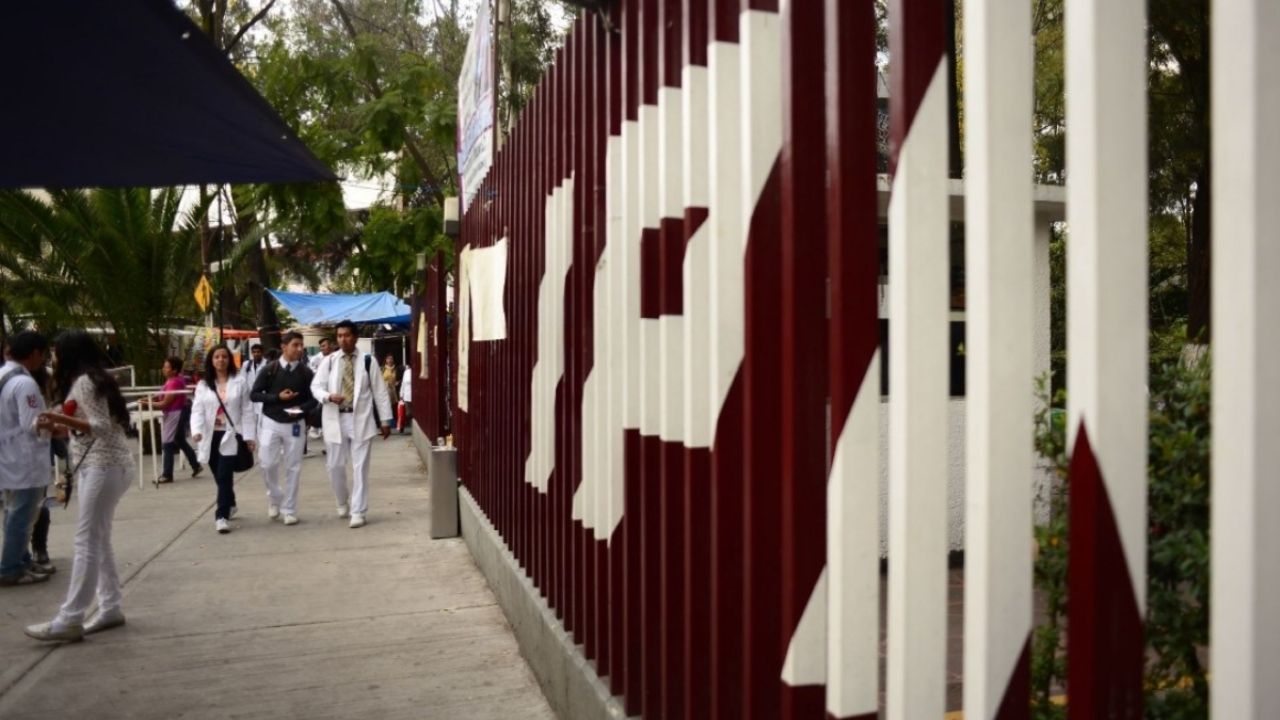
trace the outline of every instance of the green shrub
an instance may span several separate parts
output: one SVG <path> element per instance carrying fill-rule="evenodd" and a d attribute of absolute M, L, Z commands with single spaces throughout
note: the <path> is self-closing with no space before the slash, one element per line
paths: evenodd
<path fill-rule="evenodd" d="M 1148 602 L 1145 633 L 1147 659 L 1144 675 L 1146 690 L 1146 717 L 1163 720 L 1208 717 L 1208 683 L 1202 658 L 1208 642 L 1209 578 L 1210 362 L 1207 357 L 1195 362 L 1166 362 L 1154 368 L 1150 382 L 1148 489 Z M 1053 694 L 1066 686 L 1065 625 L 1067 614 L 1068 463 L 1065 442 L 1064 394 L 1060 391 L 1050 400 L 1045 380 L 1037 383 L 1041 405 L 1036 415 L 1036 449 L 1052 471 L 1054 480 L 1047 492 L 1048 520 L 1035 528 L 1038 547 L 1034 573 L 1040 619 L 1033 635 L 1032 670 L 1032 717 L 1046 720 L 1065 716 L 1065 708 L 1052 700 Z"/>

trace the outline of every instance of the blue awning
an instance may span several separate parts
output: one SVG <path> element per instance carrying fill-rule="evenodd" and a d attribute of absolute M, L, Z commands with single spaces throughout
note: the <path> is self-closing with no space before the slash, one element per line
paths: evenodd
<path fill-rule="evenodd" d="M 270 293 L 300 323 L 314 325 L 333 324 L 343 320 L 350 320 L 357 323 L 382 323 L 408 325 L 411 321 L 411 307 L 388 292 L 361 294 L 315 294 L 278 291 L 271 289 Z"/>

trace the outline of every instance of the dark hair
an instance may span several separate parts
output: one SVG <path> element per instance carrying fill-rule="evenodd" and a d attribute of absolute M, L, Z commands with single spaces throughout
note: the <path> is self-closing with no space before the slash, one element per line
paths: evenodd
<path fill-rule="evenodd" d="M 170 356 L 165 361 L 171 368 L 175 374 L 180 374 L 182 371 L 184 363 L 180 357 L 174 356 Z"/>
<path fill-rule="evenodd" d="M 129 426 L 129 414 L 117 380 L 106 371 L 109 361 L 105 353 L 89 334 L 82 330 L 70 330 L 60 334 L 54 339 L 53 348 L 56 359 L 55 379 L 61 400 L 65 400 L 75 381 L 82 375 L 87 376 L 92 383 L 97 394 L 105 399 L 111 416 L 126 430 Z"/>
<path fill-rule="evenodd" d="M 290 331 L 285 333 L 282 337 L 282 344 L 287 344 L 291 342 L 296 339 L 301 340 L 303 339 L 303 335 L 296 331 Z"/>
<path fill-rule="evenodd" d="M 42 335 L 33 331 L 22 331 L 11 336 L 8 341 L 9 353 L 11 358 L 16 361 L 21 361 L 30 358 L 36 351 L 48 351 L 48 340 Z"/>
<path fill-rule="evenodd" d="M 228 358 L 227 374 L 229 379 L 237 373 L 237 368 L 233 360 L 233 356 L 228 346 L 224 344 L 218 344 L 208 351 L 205 362 L 204 375 L 204 380 L 211 389 L 217 391 L 217 373 L 213 364 L 213 359 L 216 352 L 222 350 L 227 352 Z"/>
<path fill-rule="evenodd" d="M 249 349 L 250 353 L 255 351 L 262 352 L 263 348 L 261 344 L 252 345 Z"/>
<path fill-rule="evenodd" d="M 350 320 L 343 320 L 335 325 L 335 335 L 338 330 L 345 328 L 349 330 L 351 334 L 358 338 L 360 335 L 359 331 L 355 323 Z"/>
<path fill-rule="evenodd" d="M 321 340 L 321 342 L 327 342 L 330 344 L 336 344 L 336 340 L 335 336 L 330 335 L 324 336 Z"/>

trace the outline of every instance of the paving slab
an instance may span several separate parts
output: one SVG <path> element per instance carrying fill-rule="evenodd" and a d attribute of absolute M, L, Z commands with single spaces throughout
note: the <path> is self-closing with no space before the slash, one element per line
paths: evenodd
<path fill-rule="evenodd" d="M 49 548 L 59 572 L 43 586 L 0 589 L 0 718 L 90 717 L 95 718 L 554 718 L 499 607 L 461 539 L 431 540 L 428 531 L 429 501 L 424 470 L 409 439 L 395 436 L 385 442 L 375 440 L 368 526 L 352 530 L 337 516 L 320 452 L 304 459 L 299 525 L 289 527 L 268 520 L 260 472 L 256 469 L 238 476 L 239 513 L 228 536 L 213 532 L 213 483 L 207 471 L 201 478 L 127 492 L 116 515 L 115 542 L 128 625 L 69 646 L 46 646 L 24 637 L 21 626 L 51 618 L 65 594 L 69 573 L 75 507 L 55 510 Z"/>

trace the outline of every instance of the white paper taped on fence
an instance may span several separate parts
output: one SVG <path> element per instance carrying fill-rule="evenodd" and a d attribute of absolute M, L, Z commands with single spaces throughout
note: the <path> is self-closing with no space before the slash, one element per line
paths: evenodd
<path fill-rule="evenodd" d="M 507 239 L 503 238 L 491 247 L 471 249 L 467 279 L 471 305 L 472 329 L 471 340 L 475 342 L 501 340 L 507 337 L 506 321 L 503 300 L 507 268 L 508 246 Z"/>
<path fill-rule="evenodd" d="M 457 342 L 458 363 L 457 374 L 457 406 L 462 411 L 468 411 L 469 348 L 470 340 L 470 313 L 469 270 L 472 251 L 469 244 L 464 246 L 458 258 L 459 275 L 458 284 L 460 289 L 457 306 L 458 337 Z"/>

